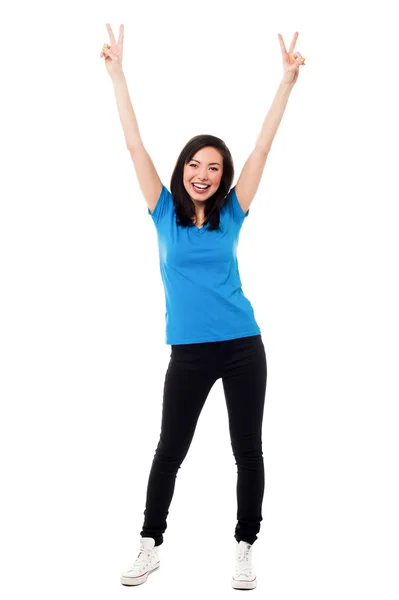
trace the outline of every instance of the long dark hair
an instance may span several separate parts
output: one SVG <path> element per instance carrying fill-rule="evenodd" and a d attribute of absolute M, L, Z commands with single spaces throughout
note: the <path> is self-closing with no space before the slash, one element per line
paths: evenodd
<path fill-rule="evenodd" d="M 225 143 L 220 138 L 207 134 L 202 134 L 196 136 L 189 140 L 182 150 L 178 158 L 171 177 L 170 190 L 173 198 L 177 220 L 177 224 L 186 227 L 190 227 L 194 226 L 193 217 L 195 217 L 195 206 L 183 183 L 183 177 L 184 165 L 188 164 L 192 159 L 196 152 L 205 147 L 211 146 L 218 150 L 221 154 L 223 159 L 223 172 L 219 187 L 215 193 L 205 202 L 204 225 L 209 223 L 209 230 L 219 229 L 220 221 L 220 209 L 225 203 L 233 181 L 234 175 L 234 168 L 231 154 Z"/>

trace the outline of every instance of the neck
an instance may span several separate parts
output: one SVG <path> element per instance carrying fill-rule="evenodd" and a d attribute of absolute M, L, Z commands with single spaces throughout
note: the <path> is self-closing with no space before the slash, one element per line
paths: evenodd
<path fill-rule="evenodd" d="M 194 205 L 197 213 L 199 213 L 204 214 L 205 210 L 205 205 L 204 201 L 198 201 L 191 198 Z"/>

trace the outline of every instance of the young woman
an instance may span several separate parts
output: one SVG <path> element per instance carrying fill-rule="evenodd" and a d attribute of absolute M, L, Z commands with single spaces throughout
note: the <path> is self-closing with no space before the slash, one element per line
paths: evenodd
<path fill-rule="evenodd" d="M 237 467 L 237 523 L 235 529 L 235 572 L 230 583 L 236 589 L 253 589 L 257 583 L 251 559 L 252 547 L 260 530 L 264 489 L 264 470 L 262 446 L 262 428 L 267 372 L 265 351 L 260 331 L 250 302 L 243 294 L 237 261 L 237 247 L 240 230 L 259 185 L 267 157 L 304 58 L 294 51 L 298 33 L 294 36 L 288 51 L 279 33 L 283 62 L 283 77 L 252 152 L 245 164 L 236 185 L 232 187 L 234 172 L 232 157 L 224 142 L 213 135 L 199 135 L 191 139 L 181 151 L 171 178 L 170 191 L 163 185 L 141 139 L 122 68 L 124 28 L 120 26 L 118 43 L 107 23 L 111 44 L 104 44 L 100 57 L 104 57 L 107 71 L 111 77 L 127 147 L 131 155 L 141 190 L 157 231 L 161 273 L 165 291 L 166 311 L 166 343 L 171 345 L 171 355 L 164 386 L 161 433 L 149 477 L 139 555 L 132 567 L 121 575 L 123 585 L 137 585 L 145 582 L 149 574 L 159 568 L 159 550 L 167 524 L 166 520 L 173 495 L 177 473 L 189 449 L 200 413 L 213 384 L 221 377 L 227 405 L 231 443 Z M 204 521 L 212 538 L 218 535 L 216 522 Z M 193 515 L 193 537 L 200 520 Z"/>

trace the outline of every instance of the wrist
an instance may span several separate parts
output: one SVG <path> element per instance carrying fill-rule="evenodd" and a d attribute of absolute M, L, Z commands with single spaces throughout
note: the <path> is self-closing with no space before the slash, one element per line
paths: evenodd
<path fill-rule="evenodd" d="M 293 88 L 295 84 L 291 81 L 287 81 L 283 78 L 281 81 L 280 85 L 285 88 L 290 89 L 292 89 Z"/>
<path fill-rule="evenodd" d="M 111 79 L 113 83 L 119 83 L 119 82 L 124 80 L 125 78 L 124 74 L 122 69 L 119 69 L 119 70 L 111 75 Z"/>

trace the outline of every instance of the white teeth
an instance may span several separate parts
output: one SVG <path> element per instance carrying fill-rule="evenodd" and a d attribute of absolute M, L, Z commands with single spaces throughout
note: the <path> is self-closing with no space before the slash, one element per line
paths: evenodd
<path fill-rule="evenodd" d="M 203 186 L 197 184 L 193 184 L 194 187 L 198 187 L 200 189 L 206 189 L 208 187 L 210 187 L 205 185 Z"/>

